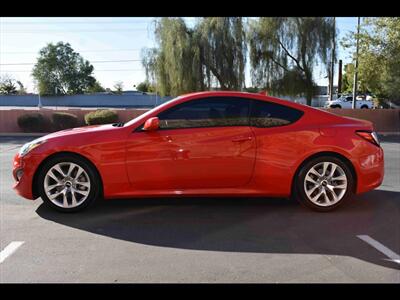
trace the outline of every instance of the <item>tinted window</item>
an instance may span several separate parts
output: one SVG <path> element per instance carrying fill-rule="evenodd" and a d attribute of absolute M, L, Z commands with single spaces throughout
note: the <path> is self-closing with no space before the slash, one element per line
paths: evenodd
<path fill-rule="evenodd" d="M 286 106 L 268 102 L 254 100 L 253 103 L 251 113 L 251 125 L 257 127 L 270 127 L 287 125 L 296 121 L 302 116 L 303 112 Z"/>
<path fill-rule="evenodd" d="M 208 98 L 194 100 L 181 104 L 159 114 L 158 117 L 160 121 L 160 128 L 165 129 L 190 128 L 197 127 L 237 126 L 248 126 L 249 111 L 250 101 L 242 98 L 228 97 L 212 97 Z"/>

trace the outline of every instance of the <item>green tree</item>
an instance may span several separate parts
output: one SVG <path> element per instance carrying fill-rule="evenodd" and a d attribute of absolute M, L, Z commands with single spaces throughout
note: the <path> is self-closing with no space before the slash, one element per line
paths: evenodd
<path fill-rule="evenodd" d="M 157 47 L 150 49 L 142 49 L 142 63 L 146 71 L 147 80 L 154 84 L 161 95 L 177 95 L 194 91 L 204 90 L 219 86 L 222 89 L 241 89 L 244 85 L 244 70 L 246 51 L 245 31 L 242 22 L 242 18 L 226 17 L 214 17 L 210 18 L 200 18 L 194 28 L 189 28 L 182 18 L 165 18 L 157 19 L 155 23 L 155 32 Z"/>
<path fill-rule="evenodd" d="M 219 85 L 222 90 L 240 90 L 244 87 L 245 79 L 245 74 L 244 69 L 246 62 L 246 55 L 247 47 L 245 30 L 242 18 L 238 17 L 208 17 L 206 18 L 201 18 L 196 28 L 195 35 L 198 39 L 199 46 L 200 62 L 205 67 L 207 76 L 208 86 L 210 86 L 210 75 L 214 76 L 217 80 Z"/>
<path fill-rule="evenodd" d="M 10 95 L 19 93 L 18 92 L 15 83 L 15 81 L 11 76 L 7 75 L 4 75 L 0 77 L 0 94 Z"/>
<path fill-rule="evenodd" d="M 45 47 L 40 50 L 39 55 L 32 74 L 38 83 L 38 88 L 41 95 L 54 95 L 57 88 L 58 94 L 80 94 L 86 91 L 94 85 L 96 81 L 92 75 L 94 68 L 89 62 L 81 57 L 81 55 L 73 50 L 69 43 L 58 42 L 57 44 L 50 43 Z"/>
<path fill-rule="evenodd" d="M 376 18 L 364 18 L 360 29 L 359 42 L 359 67 L 358 71 L 359 85 L 359 92 L 369 91 L 381 98 L 389 98 L 392 100 L 400 100 L 400 17 L 380 17 Z M 354 48 L 357 35 L 355 32 L 350 32 L 342 41 L 342 45 L 347 48 Z M 351 77 L 351 86 L 354 80 Z"/>
<path fill-rule="evenodd" d="M 343 93 L 348 94 L 352 94 L 353 90 L 354 74 L 354 64 L 350 63 L 344 66 L 344 73 L 342 77 L 342 89 Z M 358 83 L 357 81 L 358 87 L 358 92 L 363 93 L 361 94 L 369 93 L 371 92 L 369 87 L 367 83 L 364 79 L 363 77 L 358 76 Z"/>
<path fill-rule="evenodd" d="M 346 94 L 351 93 L 352 93 L 354 76 L 354 64 L 353 64 L 349 63 L 351 64 L 346 64 L 344 67 L 344 72 L 342 78 L 342 93 Z"/>
<path fill-rule="evenodd" d="M 196 53 L 196 44 L 192 36 L 194 31 L 189 29 L 182 18 L 163 18 L 155 20 L 155 35 L 158 47 L 151 49 L 143 49 L 142 54 L 142 62 L 146 70 L 147 79 L 156 85 L 158 92 L 162 95 L 171 95 L 175 96 L 179 94 L 202 89 L 200 81 L 202 81 L 200 68 L 199 53 Z"/>
<path fill-rule="evenodd" d="M 88 93 L 95 93 L 104 92 L 107 90 L 100 84 L 101 83 L 96 80 L 94 84 L 85 91 Z"/>
<path fill-rule="evenodd" d="M 139 83 L 136 88 L 138 90 L 136 91 L 145 92 L 153 92 L 154 90 L 153 86 L 151 84 L 147 79 L 146 81 Z"/>
<path fill-rule="evenodd" d="M 311 105 L 311 101 L 315 91 L 315 84 L 313 80 L 313 72 L 314 66 L 318 63 L 322 64 L 328 71 L 334 36 L 336 36 L 336 31 L 333 18 L 327 17 L 265 17 L 255 20 L 251 20 L 249 24 L 248 35 L 252 79 L 254 84 L 273 93 L 284 93 L 288 95 L 305 95 L 308 105 Z"/>

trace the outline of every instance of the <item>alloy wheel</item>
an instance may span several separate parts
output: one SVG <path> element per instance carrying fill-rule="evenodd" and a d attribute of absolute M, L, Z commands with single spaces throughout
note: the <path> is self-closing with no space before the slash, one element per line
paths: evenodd
<path fill-rule="evenodd" d="M 345 194 L 348 187 L 348 179 L 343 169 L 335 163 L 331 162 L 319 162 L 310 168 L 305 177 L 304 182 L 304 190 L 309 200 L 315 204 L 324 207 L 331 206 L 339 202 Z"/>
<path fill-rule="evenodd" d="M 78 206 L 86 200 L 90 192 L 91 185 L 89 176 L 85 170 L 77 164 L 70 162 L 60 162 L 51 167 L 45 175 L 44 184 L 44 191 L 51 202 L 60 207 L 65 208 L 73 208 Z"/>

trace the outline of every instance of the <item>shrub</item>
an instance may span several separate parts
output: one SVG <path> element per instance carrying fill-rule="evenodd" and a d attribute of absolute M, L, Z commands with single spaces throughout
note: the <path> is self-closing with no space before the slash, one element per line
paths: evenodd
<path fill-rule="evenodd" d="M 98 111 L 91 112 L 85 115 L 84 120 L 85 118 L 85 123 L 88 125 L 105 124 L 114 123 L 118 121 L 118 116 L 116 112 L 115 111 L 107 110 L 96 110 Z"/>
<path fill-rule="evenodd" d="M 60 130 L 77 127 L 78 123 L 78 119 L 76 115 L 68 113 L 61 112 L 57 112 L 52 114 L 52 120 L 53 126 L 55 130 Z"/>
<path fill-rule="evenodd" d="M 17 121 L 18 125 L 22 130 L 24 132 L 45 132 L 49 130 L 50 121 L 42 114 L 40 113 L 27 113 L 29 114 L 22 115 L 18 117 Z"/>

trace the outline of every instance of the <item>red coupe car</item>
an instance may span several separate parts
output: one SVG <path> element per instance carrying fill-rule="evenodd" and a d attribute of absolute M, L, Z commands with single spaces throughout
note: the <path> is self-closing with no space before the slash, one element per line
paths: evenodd
<path fill-rule="evenodd" d="M 374 189 L 382 183 L 384 172 L 384 155 L 371 122 L 338 116 L 318 109 L 259 94 L 239 92 L 199 92 L 178 97 L 161 105 L 126 123 L 91 126 L 64 130 L 44 136 L 24 145 L 14 159 L 13 175 L 16 181 L 14 188 L 20 196 L 30 199 L 41 197 L 46 204 L 60 211 L 67 212 L 77 211 L 87 207 L 97 199 L 128 198 L 140 197 L 217 196 L 232 197 L 249 196 L 294 197 L 309 208 L 319 211 L 329 211 L 341 205 L 349 196 Z"/>

